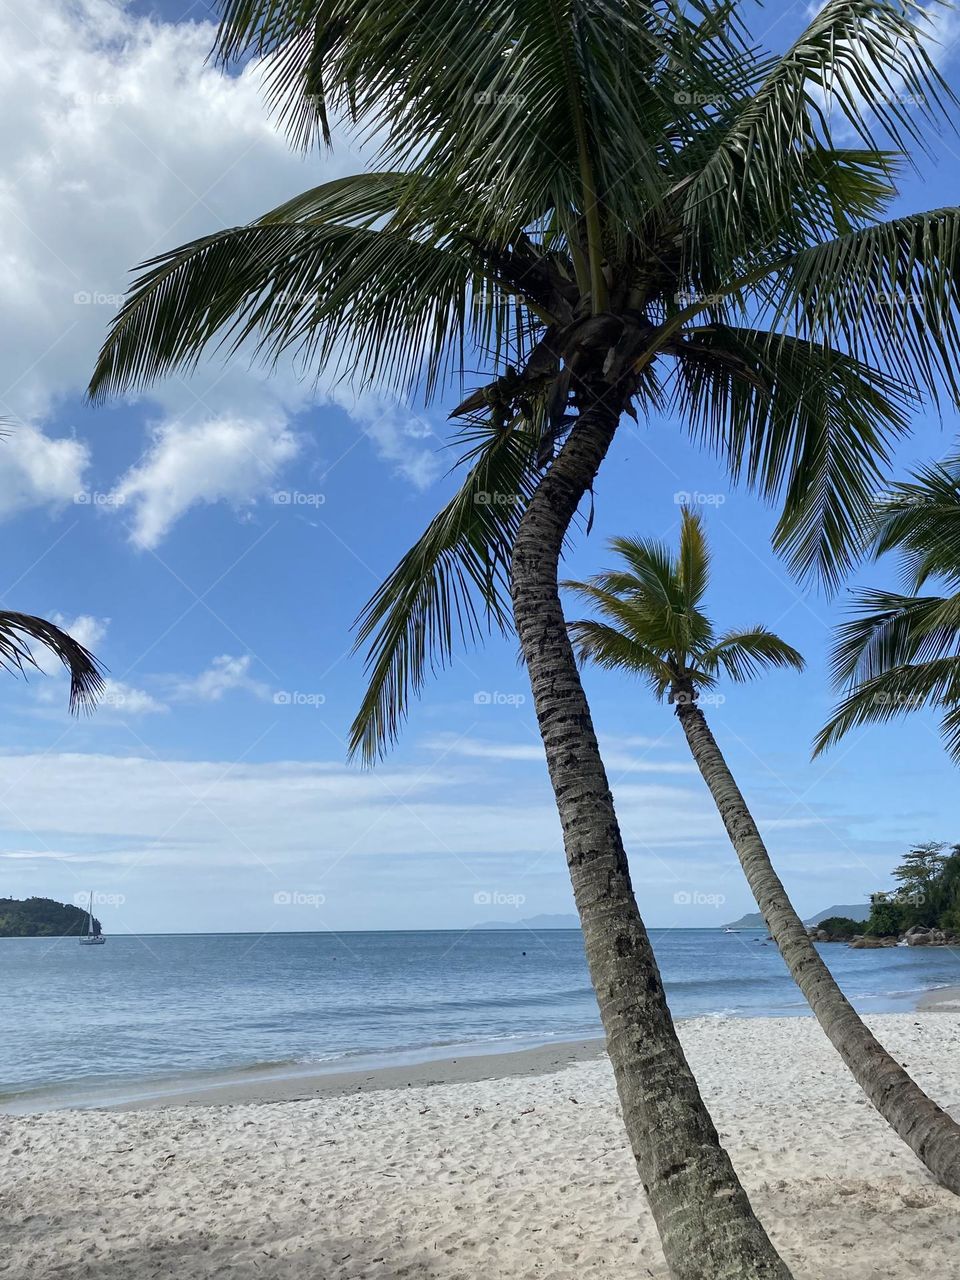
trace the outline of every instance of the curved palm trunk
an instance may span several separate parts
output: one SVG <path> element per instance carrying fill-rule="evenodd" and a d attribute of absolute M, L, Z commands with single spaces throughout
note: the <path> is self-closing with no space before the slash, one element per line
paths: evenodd
<path fill-rule="evenodd" d="M 679 1280 L 790 1280 L 790 1274 L 755 1216 L 703 1102 L 675 1032 L 649 939 L 638 911 L 613 802 L 559 600 L 557 572 L 563 537 L 582 497 L 591 484 L 616 430 L 620 408 L 595 400 L 584 409 L 582 396 L 578 422 L 525 512 L 515 544 L 512 567 L 514 615 L 533 690 L 533 697 L 561 822 L 566 856 L 582 927 L 588 965 L 599 1005 L 627 1132 L 672 1275 Z"/>
<path fill-rule="evenodd" d="M 816 949 L 772 865 L 761 836 L 701 710 L 691 701 L 680 701 L 677 713 L 696 763 L 711 792 L 764 919 L 792 975 L 810 1005 L 820 1025 L 874 1106 L 944 1187 L 960 1195 L 960 1126 L 928 1097 L 874 1037 L 847 1000 Z"/>

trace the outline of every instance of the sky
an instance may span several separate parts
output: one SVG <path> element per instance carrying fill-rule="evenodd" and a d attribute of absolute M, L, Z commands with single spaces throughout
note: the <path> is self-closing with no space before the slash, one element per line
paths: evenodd
<path fill-rule="evenodd" d="M 363 658 L 352 655 L 351 623 L 364 603 L 451 492 L 448 406 L 399 403 L 370 391 L 358 399 L 322 370 L 306 382 L 282 365 L 272 377 L 245 362 L 205 361 L 193 377 L 167 379 L 143 397 L 93 409 L 82 398 L 98 349 L 136 264 L 192 238 L 251 218 L 317 182 L 361 169 L 366 160 L 340 130 L 332 151 L 295 155 L 267 117 L 255 65 L 227 78 L 207 61 L 213 34 L 209 6 L 120 4 L 113 0 L 6 0 L 0 11 L 0 259 L 0 414 L 10 425 L 0 444 L 1 606 L 54 618 L 92 647 L 110 671 L 106 698 L 92 718 L 69 718 L 65 675 L 53 668 L 0 682 L 0 895 L 78 901 L 91 891 L 107 934 L 167 931 L 450 928 L 573 910 L 562 846 L 525 676 L 512 638 L 464 653 L 428 687 L 389 758 L 372 771 L 346 761 L 345 737 L 363 690 Z M 928 713 L 858 732 L 815 763 L 809 747 L 832 702 L 826 668 L 833 626 L 843 617 L 846 590 L 831 600 L 795 582 L 768 549 L 775 516 L 664 419 L 623 427 L 597 484 L 594 529 L 577 537 L 563 572 L 582 577 L 607 565 L 606 540 L 617 533 L 677 537 L 680 495 L 690 495 L 704 513 L 714 553 L 713 609 L 720 627 L 765 623 L 806 654 L 808 674 L 776 673 L 749 687 L 723 687 L 707 714 L 801 914 L 867 899 L 914 840 L 960 840 L 957 778 Z M 721 925 L 754 904 L 672 713 L 625 679 L 587 671 L 585 680 L 621 820 L 642 915 L 654 928 Z M 899 210 L 954 203 L 960 140 L 945 134 L 902 184 Z M 928 412 L 899 452 L 896 472 L 951 451 L 957 415 Z M 776 4 L 756 14 L 755 34 L 782 49 L 810 14 L 805 5 Z M 953 20 L 935 54 L 948 81 L 960 82 Z M 894 585 L 894 564 L 863 570 L 858 581 Z"/>

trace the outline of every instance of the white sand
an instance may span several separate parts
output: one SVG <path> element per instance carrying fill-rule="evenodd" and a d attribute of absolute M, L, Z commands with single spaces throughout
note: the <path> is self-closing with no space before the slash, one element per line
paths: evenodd
<path fill-rule="evenodd" d="M 547 1074 L 291 1102 L 130 1112 L 64 1112 L 0 1119 L 0 1274 L 34 1280 L 230 1277 L 234 1280 L 367 1280 L 623 1280 L 667 1274 L 619 1121 L 608 1063 L 598 1059 Z M 762 1219 L 799 1280 L 904 1280 L 907 1276 L 960 1280 L 960 1201 L 939 1187 L 866 1102 L 812 1019 L 688 1021 L 682 1036 L 721 1133 Z M 876 1017 L 870 1024 L 931 1094 L 960 1118 L 960 1014 L 946 1012 Z"/>

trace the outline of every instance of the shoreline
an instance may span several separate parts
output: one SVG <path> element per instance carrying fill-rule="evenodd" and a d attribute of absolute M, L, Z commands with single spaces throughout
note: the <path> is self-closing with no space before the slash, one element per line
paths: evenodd
<path fill-rule="evenodd" d="M 356 1060 L 356 1065 L 295 1063 L 251 1065 L 157 1077 L 83 1085 L 66 1082 L 0 1097 L 0 1117 L 37 1115 L 72 1111 L 105 1112 L 157 1111 L 180 1107 L 222 1107 L 299 1102 L 397 1090 L 418 1089 L 457 1084 L 471 1084 L 556 1073 L 568 1067 L 605 1057 L 604 1036 L 600 1035 L 536 1043 L 517 1049 L 477 1043 L 423 1050 L 403 1061 Z M 960 985 L 951 985 L 919 993 L 913 1011 L 924 1015 L 960 1013 Z M 767 1023 L 785 1017 L 813 1020 L 807 1007 L 801 1012 L 718 1018 L 707 1015 L 675 1019 L 679 1029 L 688 1023 L 739 1021 Z M 885 1013 L 864 1016 L 897 1016 Z"/>
<path fill-rule="evenodd" d="M 489 1052 L 466 1052 L 456 1057 L 439 1057 L 420 1062 L 338 1070 L 321 1069 L 279 1070 L 244 1079 L 232 1072 L 225 1078 L 199 1086 L 188 1081 L 172 1082 L 171 1086 L 140 1097 L 111 1103 L 97 1109 L 117 1112 L 156 1110 L 179 1107 L 256 1105 L 306 1101 L 413 1088 L 417 1089 L 456 1084 L 473 1084 L 525 1076 L 542 1076 L 603 1056 L 604 1038 L 598 1037 L 535 1046 L 517 1050 Z"/>
<path fill-rule="evenodd" d="M 960 1012 L 960 985 L 950 986 L 932 989 L 923 994 L 917 1004 L 917 1011 L 926 1013 L 935 1012 L 953 1013 Z"/>

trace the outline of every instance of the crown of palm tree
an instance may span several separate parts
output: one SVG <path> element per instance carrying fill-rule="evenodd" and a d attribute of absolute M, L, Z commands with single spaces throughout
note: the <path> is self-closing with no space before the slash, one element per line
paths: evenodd
<path fill-rule="evenodd" d="M 710 559 L 701 516 L 684 507 L 677 555 L 662 541 L 619 537 L 608 543 L 625 567 L 599 574 L 586 581 L 566 580 L 562 585 L 593 606 L 602 620 L 575 620 L 568 625 L 580 660 L 643 677 L 659 700 L 668 695 L 670 703 L 716 685 L 721 674 L 737 682 L 748 681 L 770 667 L 803 668 L 804 660 L 798 651 L 763 626 L 717 634 L 713 623 L 701 607 L 709 587 Z"/>
<path fill-rule="evenodd" d="M 469 424 L 463 486 L 369 603 L 359 621 L 359 644 L 369 644 L 370 688 L 353 727 L 352 746 L 372 758 L 397 734 L 409 697 L 461 639 L 509 622 L 504 590 L 514 532 L 530 493 L 571 424 L 568 393 L 584 367 L 601 370 L 623 410 L 637 416 L 672 407 L 692 435 L 720 454 L 733 474 L 782 507 L 774 542 L 796 568 L 835 582 L 850 563 L 894 438 L 907 429 L 909 410 L 922 395 L 960 397 L 952 370 L 960 353 L 960 211 L 951 207 L 875 223 L 895 193 L 894 180 L 909 147 L 924 147 L 953 99 L 929 56 L 929 16 L 912 0 L 829 0 L 786 54 L 776 57 L 754 46 L 733 0 L 490 0 L 482 6 L 442 0 L 225 0 L 217 51 L 224 64 L 264 56 L 270 102 L 300 144 L 331 137 L 331 119 L 345 119 L 368 143 L 376 169 L 315 187 L 247 226 L 217 232 L 146 262 L 112 328 L 90 385 L 93 396 L 143 386 L 167 371 L 192 367 L 211 343 L 230 353 L 247 344 L 270 363 L 286 352 L 352 379 L 435 396 L 480 351 L 490 378 L 454 411 Z"/>
<path fill-rule="evenodd" d="M 960 456 L 917 469 L 910 481 L 894 486 L 888 498 L 878 505 L 870 548 L 875 558 L 890 550 L 900 550 L 907 593 L 862 588 L 854 594 L 853 618 L 839 627 L 832 660 L 834 686 L 847 692 L 814 742 L 817 755 L 857 725 L 887 721 L 925 706 L 942 710 L 941 728 L 949 754 L 960 761 Z M 945 595 L 919 595 L 930 579 L 940 579 L 953 591 Z"/>

